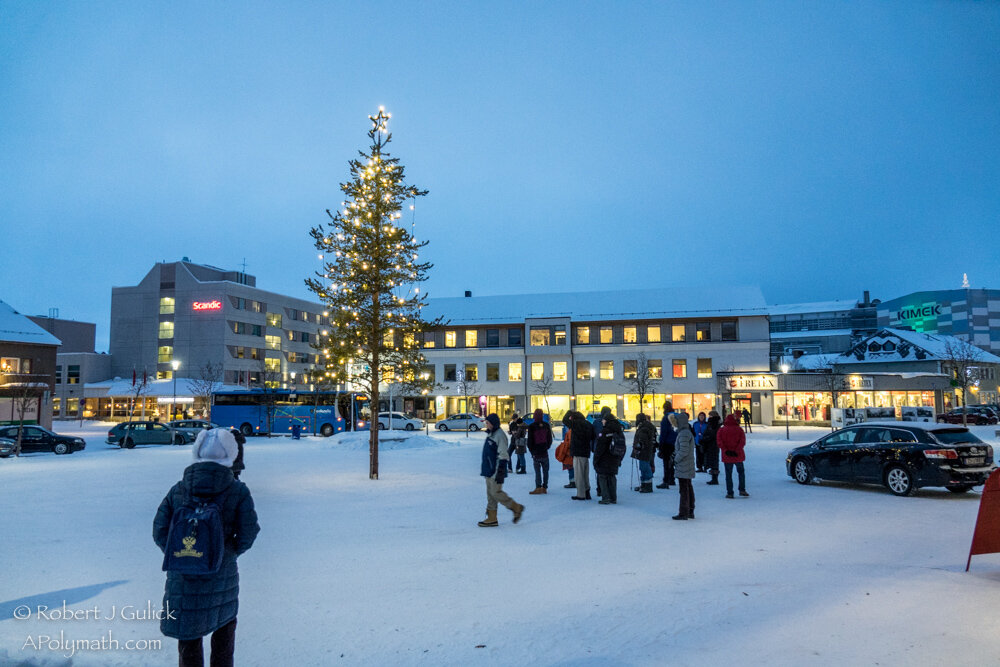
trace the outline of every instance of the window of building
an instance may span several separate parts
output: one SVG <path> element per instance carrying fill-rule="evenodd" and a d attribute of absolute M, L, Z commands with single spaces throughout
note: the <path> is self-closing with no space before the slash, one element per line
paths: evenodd
<path fill-rule="evenodd" d="M 486 347 L 499 347 L 500 343 L 500 333 L 499 329 L 486 329 Z"/>
<path fill-rule="evenodd" d="M 686 359 L 673 359 L 672 363 L 673 373 L 673 378 L 681 379 L 687 377 L 686 363 Z"/>
<path fill-rule="evenodd" d="M 445 381 L 449 381 L 453 382 L 456 381 L 456 364 L 444 364 L 444 377 Z"/>
<path fill-rule="evenodd" d="M 534 381 L 538 381 L 543 379 L 544 375 L 544 363 L 540 362 L 531 362 L 531 379 Z"/>
<path fill-rule="evenodd" d="M 445 348 L 452 348 L 456 347 L 457 341 L 457 335 L 456 331 L 445 331 Z"/>
<path fill-rule="evenodd" d="M 697 358 L 697 377 L 704 379 L 713 377 L 712 362 L 711 358 Z"/>
<path fill-rule="evenodd" d="M 734 341 L 738 339 L 737 328 L 737 321 L 723 321 L 721 324 L 721 339 L 724 341 Z"/>
<path fill-rule="evenodd" d="M 383 334 L 383 339 L 382 343 L 383 347 L 388 348 L 393 348 L 395 343 L 394 330 L 390 330 Z"/>
<path fill-rule="evenodd" d="M 295 341 L 296 337 L 296 332 L 292 331 L 293 330 L 288 330 L 287 333 L 287 337 L 289 341 Z"/>
<path fill-rule="evenodd" d="M 60 415 L 61 409 L 61 398 L 57 397 L 52 397 L 52 411 L 54 416 Z"/>
<path fill-rule="evenodd" d="M 591 379 L 591 371 L 590 366 L 591 362 L 585 361 L 576 361 L 576 379 L 581 380 L 587 380 Z"/>
<path fill-rule="evenodd" d="M 235 346 L 232 351 L 232 355 L 234 358 L 241 359 L 245 358 L 245 354 L 246 354 L 244 346 Z"/>
<path fill-rule="evenodd" d="M 173 375 L 173 371 L 157 371 L 156 376 L 157 380 L 167 379 L 171 379 Z"/>
<path fill-rule="evenodd" d="M 686 339 L 686 329 L 685 325 L 681 324 L 676 324 L 671 327 L 672 334 L 671 338 L 672 342 L 684 342 Z"/>
<path fill-rule="evenodd" d="M 259 348 L 248 348 L 250 355 L 249 355 L 251 359 L 256 360 L 263 358 L 263 351 Z"/>
<path fill-rule="evenodd" d="M 80 380 L 80 365 L 67 365 L 67 384 L 79 384 Z"/>
<path fill-rule="evenodd" d="M 553 381 L 567 381 L 567 361 L 553 362 Z"/>
<path fill-rule="evenodd" d="M 252 300 L 248 302 L 249 304 L 249 310 L 252 312 L 260 313 L 265 311 L 267 305 L 262 302 Z"/>
<path fill-rule="evenodd" d="M 241 297 L 231 297 L 231 300 L 234 305 L 234 308 L 238 310 L 242 310 L 246 309 L 246 302 L 245 298 Z"/>
<path fill-rule="evenodd" d="M 630 343 L 637 343 L 637 328 L 634 326 L 625 326 L 623 334 L 623 342 L 627 344 Z"/>
<path fill-rule="evenodd" d="M 610 380 L 614 380 L 614 370 L 613 361 L 600 361 L 599 374 L 599 379 Z"/>
<path fill-rule="evenodd" d="M 232 322 L 232 329 L 235 334 L 244 334 L 246 329 L 246 324 L 242 322 Z"/>
<path fill-rule="evenodd" d="M 300 311 L 299 311 L 295 309 L 288 309 L 289 314 L 289 318 L 292 320 L 296 320 L 300 319 L 299 316 Z"/>
<path fill-rule="evenodd" d="M 624 360 L 623 365 L 623 379 L 633 379 L 637 378 L 637 360 Z"/>
<path fill-rule="evenodd" d="M 309 332 L 301 332 L 300 339 L 301 342 L 306 343 L 310 343 L 311 341 L 311 337 Z"/>
<path fill-rule="evenodd" d="M 576 328 L 576 344 L 585 345 L 590 343 L 590 327 L 586 326 L 581 326 Z"/>
<path fill-rule="evenodd" d="M 407 332 L 409 333 L 404 333 L 403 340 L 404 349 L 412 349 L 416 348 L 416 339 L 415 334 Z"/>
<path fill-rule="evenodd" d="M 612 344 L 612 327 L 608 326 L 602 326 L 599 333 L 600 339 L 600 344 Z"/>
<path fill-rule="evenodd" d="M 710 322 L 696 322 L 696 341 L 711 341 L 711 326 Z"/>
<path fill-rule="evenodd" d="M 434 332 L 428 331 L 424 333 L 424 337 L 423 348 L 435 348 Z"/>
<path fill-rule="evenodd" d="M 291 351 L 287 353 L 288 363 L 298 363 L 302 362 L 301 355 L 295 352 Z"/>
<path fill-rule="evenodd" d="M 18 373 L 20 369 L 20 359 L 18 358 L 8 357 L 0 359 L 0 372 L 7 373 Z"/>
<path fill-rule="evenodd" d="M 474 382 L 478 380 L 478 364 L 464 364 L 464 377 L 467 382 Z"/>
<path fill-rule="evenodd" d="M 662 379 L 663 375 L 662 368 L 662 360 L 658 359 L 647 359 L 648 378 L 653 379 Z"/>
<path fill-rule="evenodd" d="M 260 337 L 263 335 L 263 326 L 254 324 L 250 326 L 250 335 Z"/>
<path fill-rule="evenodd" d="M 508 347 L 519 347 L 523 346 L 523 330 L 519 328 L 508 329 Z"/>
<path fill-rule="evenodd" d="M 170 321 L 159 322 L 159 331 L 158 338 L 163 339 L 169 339 L 174 337 L 174 322 Z"/>
<path fill-rule="evenodd" d="M 422 375 L 424 375 L 426 380 L 432 384 L 436 382 L 435 377 L 435 366 L 431 365 L 425 367 L 422 372 Z"/>
<path fill-rule="evenodd" d="M 530 346 L 546 346 L 550 345 L 550 327 L 538 327 L 532 326 L 530 329 Z"/>
<path fill-rule="evenodd" d="M 465 347 L 469 348 L 473 348 L 478 347 L 478 330 L 465 330 Z"/>
<path fill-rule="evenodd" d="M 661 342 L 661 329 L 659 325 L 647 326 L 647 342 L 652 343 L 657 343 Z"/>
<path fill-rule="evenodd" d="M 279 328 L 283 327 L 282 326 L 282 317 L 280 314 L 267 312 L 266 316 L 266 320 L 267 326 Z"/>
<path fill-rule="evenodd" d="M 265 338 L 265 345 L 266 349 L 277 350 L 281 350 L 281 340 L 279 336 L 266 335 Z"/>
<path fill-rule="evenodd" d="M 264 360 L 265 369 L 269 372 L 274 373 L 280 372 L 281 364 L 280 359 L 274 358 L 268 358 Z"/>
<path fill-rule="evenodd" d="M 490 382 L 494 382 L 499 381 L 499 363 L 486 363 L 486 381 Z"/>
<path fill-rule="evenodd" d="M 67 415 L 79 415 L 79 412 L 81 404 L 81 400 L 78 398 L 67 398 Z"/>
<path fill-rule="evenodd" d="M 519 362 L 513 362 L 508 364 L 508 381 L 517 382 L 522 380 L 522 364 Z"/>
<path fill-rule="evenodd" d="M 55 371 L 55 384 L 62 384 L 62 365 L 57 365 Z"/>
<path fill-rule="evenodd" d="M 162 315 L 175 314 L 175 299 L 172 297 L 162 297 L 159 301 L 159 313 Z"/>
<path fill-rule="evenodd" d="M 566 345 L 566 334 L 565 325 L 557 325 L 554 329 L 554 345 Z"/>
<path fill-rule="evenodd" d="M 168 363 L 172 360 L 173 356 L 173 346 L 158 346 L 158 363 Z"/>

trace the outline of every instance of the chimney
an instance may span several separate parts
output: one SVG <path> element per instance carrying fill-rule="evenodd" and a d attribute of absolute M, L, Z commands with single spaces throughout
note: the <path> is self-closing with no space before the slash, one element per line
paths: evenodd
<path fill-rule="evenodd" d="M 866 289 L 863 294 L 864 294 L 864 300 L 862 305 L 863 307 L 867 307 L 871 305 L 870 300 L 870 292 Z"/>
<path fill-rule="evenodd" d="M 467 299 L 468 298 L 472 297 L 472 292 L 468 290 L 467 289 L 464 293 L 464 295 Z"/>

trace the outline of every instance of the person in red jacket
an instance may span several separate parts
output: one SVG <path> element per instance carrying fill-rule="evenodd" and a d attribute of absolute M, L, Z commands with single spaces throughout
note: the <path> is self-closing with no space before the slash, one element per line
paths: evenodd
<path fill-rule="evenodd" d="M 726 486 L 727 490 L 726 498 L 730 499 L 734 498 L 732 472 L 735 465 L 738 475 L 738 488 L 740 496 L 749 498 L 749 494 L 746 490 L 744 461 L 745 455 L 746 435 L 740 426 L 735 414 L 731 414 L 726 417 L 723 425 L 716 437 L 717 443 L 725 469 Z"/>

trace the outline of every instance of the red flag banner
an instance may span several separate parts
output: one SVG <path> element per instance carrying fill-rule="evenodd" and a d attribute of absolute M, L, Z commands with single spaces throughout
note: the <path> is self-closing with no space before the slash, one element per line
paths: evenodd
<path fill-rule="evenodd" d="M 136 371 L 134 368 L 133 371 L 132 386 L 134 387 L 136 383 Z"/>
<path fill-rule="evenodd" d="M 971 556 L 1000 552 L 1000 467 L 991 473 L 983 488 L 978 516 L 967 563 L 966 571 L 970 570 Z"/>

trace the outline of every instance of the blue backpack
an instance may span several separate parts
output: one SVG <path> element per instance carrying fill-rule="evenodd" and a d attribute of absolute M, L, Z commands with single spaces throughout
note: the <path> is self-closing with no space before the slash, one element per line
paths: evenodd
<path fill-rule="evenodd" d="M 162 570 L 189 575 L 209 575 L 217 573 L 221 567 L 225 548 L 223 525 L 220 509 L 220 500 L 224 494 L 211 498 L 192 497 L 173 513 L 167 539 Z"/>

